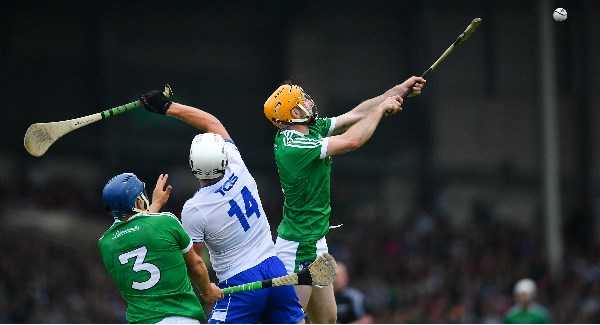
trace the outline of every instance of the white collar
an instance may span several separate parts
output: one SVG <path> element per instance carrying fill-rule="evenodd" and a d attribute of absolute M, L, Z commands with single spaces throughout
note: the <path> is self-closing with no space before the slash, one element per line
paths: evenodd
<path fill-rule="evenodd" d="M 305 134 L 303 134 L 303 133 L 296 130 L 291 129 L 288 129 L 280 131 L 283 132 L 288 132 L 297 134 L 303 136 L 305 136 Z"/>
<path fill-rule="evenodd" d="M 128 219 L 129 220 L 124 221 L 120 219 L 116 219 L 113 224 L 114 225 L 118 223 L 127 222 L 128 222 L 139 216 L 145 214 L 141 212 L 139 212 L 135 214 Z"/>

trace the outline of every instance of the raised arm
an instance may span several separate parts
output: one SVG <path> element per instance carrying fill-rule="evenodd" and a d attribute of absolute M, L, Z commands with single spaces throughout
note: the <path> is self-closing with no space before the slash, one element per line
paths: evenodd
<path fill-rule="evenodd" d="M 209 132 L 219 134 L 225 139 L 231 139 L 231 138 L 224 126 L 214 115 L 199 109 L 189 106 L 174 102 L 173 102 L 167 110 L 165 115 L 173 116 L 189 125 L 198 129 L 203 132 Z"/>
<path fill-rule="evenodd" d="M 209 132 L 219 134 L 225 139 L 232 139 L 220 121 L 213 115 L 200 109 L 174 102 L 173 102 L 168 98 L 159 90 L 152 90 L 141 96 L 141 100 L 144 106 L 147 110 L 158 114 L 171 116 L 175 117 L 189 125 L 198 129 L 202 132 Z"/>
<path fill-rule="evenodd" d="M 396 113 L 402 109 L 403 98 L 398 95 L 386 98 L 363 118 L 354 124 L 344 133 L 326 138 L 327 142 L 327 155 L 331 156 L 343 154 L 352 151 L 356 150 L 365 144 L 371 137 L 385 112 Z"/>
<path fill-rule="evenodd" d="M 387 98 L 394 96 L 404 97 L 408 92 L 412 95 L 416 95 L 420 93 L 425 85 L 426 80 L 420 77 L 413 76 L 403 82 L 389 89 L 381 95 L 365 100 L 351 110 L 336 117 L 336 122 L 333 134 L 340 134 L 356 123 L 364 118 Z"/>

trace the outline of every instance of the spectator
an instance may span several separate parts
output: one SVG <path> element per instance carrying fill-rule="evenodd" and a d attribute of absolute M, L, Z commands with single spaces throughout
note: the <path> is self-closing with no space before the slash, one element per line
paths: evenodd
<path fill-rule="evenodd" d="M 373 317 L 366 312 L 364 296 L 359 290 L 349 287 L 348 288 L 349 278 L 347 267 L 341 262 L 337 262 L 336 278 L 334 284 L 335 297 L 337 304 L 337 319 L 338 323 L 344 323 L 367 324 L 373 322 Z"/>
<path fill-rule="evenodd" d="M 525 323 L 532 324 L 543 324 L 551 322 L 548 312 L 544 307 L 534 302 L 536 291 L 536 285 L 534 281 L 530 279 L 523 279 L 518 281 L 514 289 L 514 296 L 517 304 L 510 309 L 505 317 L 505 323 L 514 324 L 521 324 Z"/>

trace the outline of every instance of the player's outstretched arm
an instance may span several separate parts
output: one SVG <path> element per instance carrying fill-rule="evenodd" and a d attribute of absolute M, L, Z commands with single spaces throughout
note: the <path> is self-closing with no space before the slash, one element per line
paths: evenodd
<path fill-rule="evenodd" d="M 398 95 L 386 98 L 383 102 L 378 105 L 362 119 L 357 122 L 353 125 L 345 132 L 339 135 L 332 136 L 327 138 L 327 155 L 331 156 L 343 154 L 352 151 L 356 150 L 365 144 L 372 136 L 384 113 L 396 113 L 402 109 L 403 98 Z"/>
<path fill-rule="evenodd" d="M 389 89 L 384 93 L 376 97 L 364 101 L 348 112 L 336 117 L 335 129 L 334 129 L 333 134 L 340 134 L 356 123 L 364 118 L 387 98 L 394 96 L 398 96 L 405 97 L 406 93 L 415 94 L 420 94 L 426 82 L 426 80 L 420 77 L 413 76 L 403 82 Z"/>
<path fill-rule="evenodd" d="M 174 102 L 173 102 L 167 110 L 165 114 L 175 117 L 189 125 L 198 129 L 203 132 L 209 132 L 219 134 L 225 139 L 231 139 L 231 138 L 223 124 L 213 115 L 200 109 Z"/>
<path fill-rule="evenodd" d="M 209 304 L 213 303 L 217 300 L 223 298 L 223 291 L 213 283 L 210 282 L 207 267 L 198 252 L 197 244 L 194 244 L 194 248 L 189 250 L 184 256 L 190 277 L 193 283 L 197 286 L 201 293 L 202 300 Z"/>
<path fill-rule="evenodd" d="M 172 100 L 165 96 L 164 93 L 158 90 L 153 90 L 142 95 L 140 99 L 146 109 L 154 113 L 172 116 L 177 118 L 203 132 L 209 132 L 219 134 L 225 139 L 231 139 L 231 138 L 223 125 L 216 117 L 209 113 L 197 108 L 170 101 Z"/>

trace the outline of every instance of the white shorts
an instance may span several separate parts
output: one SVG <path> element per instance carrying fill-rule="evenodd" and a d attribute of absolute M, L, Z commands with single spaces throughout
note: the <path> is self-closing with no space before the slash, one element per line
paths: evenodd
<path fill-rule="evenodd" d="M 201 323 L 198 320 L 186 317 L 180 316 L 168 316 L 170 317 L 165 317 L 165 318 L 158 322 L 158 324 L 197 324 Z"/>
<path fill-rule="evenodd" d="M 286 270 L 289 274 L 297 272 L 306 267 L 311 263 L 319 256 L 329 252 L 325 237 L 323 237 L 317 241 L 307 242 L 301 242 L 289 241 L 277 236 L 275 245 L 277 251 L 277 255 L 285 265 Z"/>

